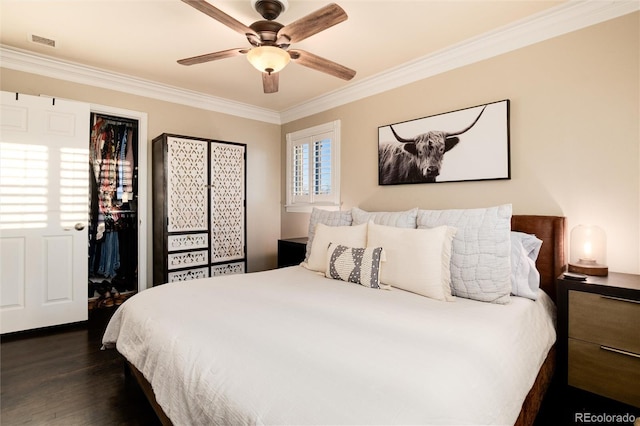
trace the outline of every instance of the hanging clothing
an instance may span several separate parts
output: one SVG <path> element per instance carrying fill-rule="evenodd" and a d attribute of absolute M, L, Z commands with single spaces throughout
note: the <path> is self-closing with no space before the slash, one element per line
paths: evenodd
<path fill-rule="evenodd" d="M 135 167 L 137 156 L 137 129 L 134 122 L 122 121 L 95 114 L 91 130 L 90 151 L 90 187 L 91 193 L 90 204 L 89 255 L 89 274 L 93 277 L 101 277 L 120 284 L 122 288 L 133 289 L 137 288 L 137 220 L 135 191 L 137 186 Z"/>
<path fill-rule="evenodd" d="M 134 168 L 133 139 L 133 129 L 128 129 L 127 134 L 127 140 L 128 142 L 126 148 L 124 164 L 125 164 L 124 171 L 124 189 L 125 193 L 123 196 L 123 200 L 124 202 L 133 200 L 133 180 Z"/>
<path fill-rule="evenodd" d="M 114 124 L 99 117 L 92 129 L 90 149 L 90 159 L 95 180 L 99 188 L 98 207 L 101 214 L 109 213 L 116 214 L 122 204 L 132 200 L 134 195 L 133 181 L 134 155 L 133 145 L 134 129 L 123 125 Z"/>
<path fill-rule="evenodd" d="M 98 270 L 98 274 L 104 277 L 111 278 L 115 277 L 118 269 L 120 267 L 119 242 L 118 233 L 111 231 L 105 233 L 105 239 L 102 245 L 101 258 Z"/>

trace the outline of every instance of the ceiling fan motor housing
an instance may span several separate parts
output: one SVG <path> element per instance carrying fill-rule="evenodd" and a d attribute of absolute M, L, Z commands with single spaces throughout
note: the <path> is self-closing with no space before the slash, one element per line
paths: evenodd
<path fill-rule="evenodd" d="M 249 26 L 250 28 L 260 35 L 261 45 L 274 45 L 276 40 L 278 31 L 284 26 L 276 21 L 262 20 L 255 22 Z"/>
<path fill-rule="evenodd" d="M 266 20 L 274 20 L 285 10 L 288 5 L 286 0 L 252 0 L 253 6 L 256 11 Z"/>

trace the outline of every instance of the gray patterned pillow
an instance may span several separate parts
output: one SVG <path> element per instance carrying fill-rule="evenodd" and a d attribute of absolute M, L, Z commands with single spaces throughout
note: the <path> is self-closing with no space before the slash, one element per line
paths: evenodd
<path fill-rule="evenodd" d="M 319 209 L 314 207 L 311 214 L 308 231 L 308 241 L 306 247 L 305 263 L 307 262 L 311 253 L 311 248 L 315 233 L 316 225 L 319 223 L 329 226 L 352 226 L 352 216 L 351 211 L 330 211 Z"/>
<path fill-rule="evenodd" d="M 360 284 L 364 286 L 376 289 L 389 289 L 389 286 L 380 283 L 380 266 L 383 259 L 383 250 L 381 247 L 353 248 L 337 244 L 330 243 L 327 253 L 327 265 L 325 277 Z"/>

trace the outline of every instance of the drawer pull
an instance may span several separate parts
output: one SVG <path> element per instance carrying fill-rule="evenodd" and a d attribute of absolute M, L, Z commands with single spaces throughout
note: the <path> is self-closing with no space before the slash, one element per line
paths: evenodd
<path fill-rule="evenodd" d="M 600 295 L 602 296 L 599 297 L 606 299 L 614 300 L 632 303 L 639 304 L 640 304 L 640 300 L 634 300 L 617 297 Z"/>
<path fill-rule="evenodd" d="M 629 356 L 640 359 L 640 355 L 635 353 L 630 352 L 601 345 L 600 348 L 601 349 L 606 351 L 613 352 Z"/>

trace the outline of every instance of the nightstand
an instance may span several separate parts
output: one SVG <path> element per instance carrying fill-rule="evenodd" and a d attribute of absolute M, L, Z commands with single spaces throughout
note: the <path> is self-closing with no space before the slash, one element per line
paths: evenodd
<path fill-rule="evenodd" d="M 565 384 L 632 405 L 640 408 L 640 275 L 612 273 L 605 277 L 588 277 L 586 281 L 577 281 L 560 276 L 557 281 L 558 331 L 558 371 Z"/>
<path fill-rule="evenodd" d="M 298 265 L 304 260 L 306 253 L 306 246 L 308 238 L 306 237 L 296 238 L 282 239 L 278 240 L 278 259 L 277 264 L 278 268 L 289 266 Z"/>

